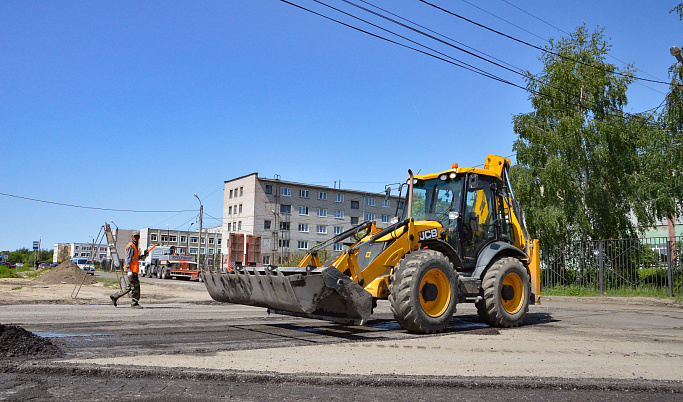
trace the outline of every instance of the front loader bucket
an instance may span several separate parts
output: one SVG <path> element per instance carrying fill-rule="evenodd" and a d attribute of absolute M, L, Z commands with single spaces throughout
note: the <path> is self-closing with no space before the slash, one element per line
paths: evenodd
<path fill-rule="evenodd" d="M 242 267 L 229 273 L 201 272 L 207 289 L 212 298 L 217 301 L 268 308 L 271 312 L 325 319 L 350 324 L 362 324 L 369 319 L 372 311 L 372 295 L 334 267 L 311 268 L 287 267 Z"/>

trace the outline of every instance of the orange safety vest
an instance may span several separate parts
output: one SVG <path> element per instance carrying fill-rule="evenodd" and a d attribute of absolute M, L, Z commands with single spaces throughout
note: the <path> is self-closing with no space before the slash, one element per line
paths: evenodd
<path fill-rule="evenodd" d="M 131 241 L 126 247 L 126 253 L 128 248 L 132 246 L 134 251 L 132 261 L 131 259 L 130 268 L 131 272 L 135 273 L 139 273 L 139 253 L 138 248 L 135 244 L 135 243 Z"/>

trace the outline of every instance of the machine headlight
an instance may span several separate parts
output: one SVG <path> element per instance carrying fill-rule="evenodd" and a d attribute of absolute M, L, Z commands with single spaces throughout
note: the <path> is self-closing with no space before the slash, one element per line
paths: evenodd
<path fill-rule="evenodd" d="M 446 174 L 441 174 L 439 177 L 440 180 L 444 181 L 448 179 L 448 175 Z"/>
<path fill-rule="evenodd" d="M 454 173 L 450 173 L 449 177 L 452 179 L 455 179 L 456 177 L 456 173 L 452 172 Z"/>

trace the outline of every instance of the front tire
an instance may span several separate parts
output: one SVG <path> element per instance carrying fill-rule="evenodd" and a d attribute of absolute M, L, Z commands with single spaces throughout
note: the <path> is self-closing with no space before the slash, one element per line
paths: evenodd
<path fill-rule="evenodd" d="M 394 317 L 403 328 L 414 333 L 436 333 L 442 331 L 449 323 L 455 311 L 458 298 L 458 279 L 453 265 L 446 256 L 435 250 L 422 249 L 407 255 L 394 270 L 389 288 L 389 299 Z"/>
<path fill-rule="evenodd" d="M 529 308 L 530 282 L 526 269 L 518 259 L 510 257 L 504 257 L 494 262 L 484 276 L 480 293 L 480 297 L 476 303 L 477 311 L 480 317 L 490 326 L 504 328 L 520 326 Z"/>

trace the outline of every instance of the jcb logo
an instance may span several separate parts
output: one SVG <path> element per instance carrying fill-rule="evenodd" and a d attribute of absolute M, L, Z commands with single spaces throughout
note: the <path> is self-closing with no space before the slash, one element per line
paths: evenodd
<path fill-rule="evenodd" d="M 438 238 L 438 233 L 437 229 L 430 229 L 432 230 L 428 230 L 420 232 L 419 236 L 419 240 L 421 241 L 430 240 L 428 239 Z"/>

